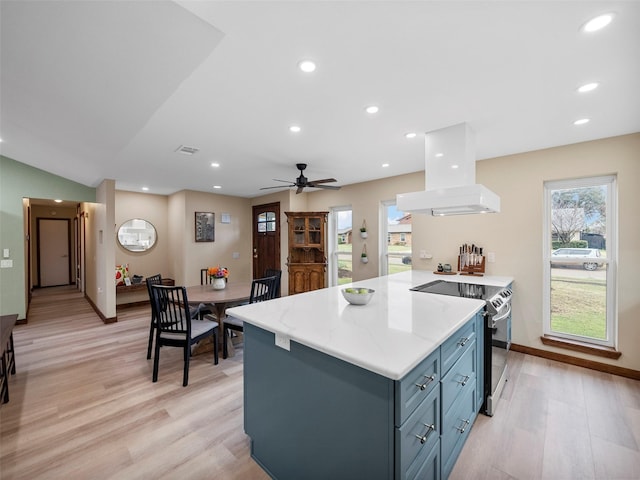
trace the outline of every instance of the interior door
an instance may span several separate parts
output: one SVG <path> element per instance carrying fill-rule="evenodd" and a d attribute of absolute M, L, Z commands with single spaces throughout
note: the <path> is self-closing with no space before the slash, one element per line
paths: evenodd
<path fill-rule="evenodd" d="M 253 277 L 258 278 L 263 277 L 267 268 L 280 270 L 280 203 L 272 203 L 270 204 L 258 205 L 253 207 Z"/>
<path fill-rule="evenodd" d="M 69 235 L 70 225 L 68 219 L 43 219 L 38 219 L 37 227 L 38 243 L 38 260 L 39 286 L 43 287 L 61 285 L 68 285 L 70 282 L 71 261 L 70 263 L 70 240 Z"/>

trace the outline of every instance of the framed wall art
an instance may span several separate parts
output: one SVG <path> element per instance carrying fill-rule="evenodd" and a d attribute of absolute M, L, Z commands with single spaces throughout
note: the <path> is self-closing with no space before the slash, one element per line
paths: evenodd
<path fill-rule="evenodd" d="M 211 212 L 195 212 L 195 242 L 214 242 L 215 236 L 215 214 Z"/>

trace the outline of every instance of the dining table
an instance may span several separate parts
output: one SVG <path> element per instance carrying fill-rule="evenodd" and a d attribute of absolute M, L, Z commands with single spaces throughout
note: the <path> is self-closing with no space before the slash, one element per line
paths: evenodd
<path fill-rule="evenodd" d="M 198 304 L 212 305 L 219 327 L 219 346 L 221 349 L 225 340 L 227 343 L 228 356 L 234 356 L 234 349 L 230 338 L 227 338 L 224 331 L 224 319 L 226 315 L 225 310 L 229 307 L 248 302 L 250 298 L 252 285 L 252 281 L 240 281 L 236 282 L 227 282 L 224 289 L 216 289 L 210 284 L 191 286 L 186 288 L 188 301 L 191 305 Z"/>

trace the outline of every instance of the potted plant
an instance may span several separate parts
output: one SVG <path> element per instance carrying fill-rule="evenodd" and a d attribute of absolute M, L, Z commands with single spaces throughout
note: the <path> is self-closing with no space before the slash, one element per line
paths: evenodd
<path fill-rule="evenodd" d="M 364 220 L 363 223 L 360 229 L 360 232 L 361 238 L 367 238 L 368 236 L 367 232 L 366 223 Z"/>
<path fill-rule="evenodd" d="M 361 262 L 366 264 L 367 262 L 368 264 L 368 258 L 366 250 L 366 245 L 365 245 L 361 254 Z"/>

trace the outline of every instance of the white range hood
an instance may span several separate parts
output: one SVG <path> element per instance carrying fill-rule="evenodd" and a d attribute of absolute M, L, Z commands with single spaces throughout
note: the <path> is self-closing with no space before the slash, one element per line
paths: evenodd
<path fill-rule="evenodd" d="M 500 198 L 485 186 L 475 183 L 475 140 L 472 132 L 466 122 L 434 131 L 425 134 L 425 191 L 398 194 L 396 200 L 397 209 L 407 213 L 422 213 L 437 216 L 500 212 Z"/>

